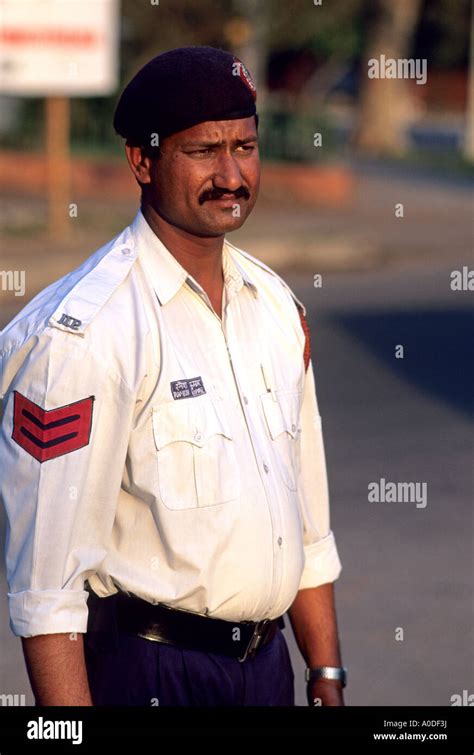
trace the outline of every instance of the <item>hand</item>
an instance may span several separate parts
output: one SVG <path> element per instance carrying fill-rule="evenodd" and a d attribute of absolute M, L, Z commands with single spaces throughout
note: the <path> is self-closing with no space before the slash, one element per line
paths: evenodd
<path fill-rule="evenodd" d="M 345 705 L 343 695 L 342 682 L 324 679 L 319 679 L 307 685 L 307 693 L 308 705 L 312 707 L 317 706 L 330 707 L 340 707 Z"/>

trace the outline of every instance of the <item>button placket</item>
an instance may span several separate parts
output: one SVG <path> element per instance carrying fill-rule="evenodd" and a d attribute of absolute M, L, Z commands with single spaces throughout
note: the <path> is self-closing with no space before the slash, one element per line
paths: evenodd
<path fill-rule="evenodd" d="M 273 489 L 276 482 L 267 461 L 264 457 L 267 447 L 264 436 L 259 440 L 259 425 L 255 426 L 256 419 L 255 415 L 256 409 L 255 401 L 249 402 L 249 395 L 254 396 L 256 389 L 254 382 L 247 378 L 247 383 L 245 387 L 241 386 L 235 370 L 226 333 L 232 334 L 234 325 L 232 315 L 233 311 L 232 306 L 227 308 L 226 317 L 222 324 L 224 336 L 238 394 L 240 398 L 242 413 L 247 425 L 256 460 L 259 464 L 259 468 L 265 472 L 261 477 L 263 487 L 272 524 L 273 535 L 271 548 L 273 565 L 269 602 L 267 613 L 271 611 L 273 603 L 278 597 L 282 579 L 282 560 L 285 552 L 277 543 L 276 533 L 281 531 L 282 517 L 279 507 L 273 503 L 276 497 Z M 239 353 L 239 345 L 240 341 L 237 332 L 236 337 L 236 359 Z"/>

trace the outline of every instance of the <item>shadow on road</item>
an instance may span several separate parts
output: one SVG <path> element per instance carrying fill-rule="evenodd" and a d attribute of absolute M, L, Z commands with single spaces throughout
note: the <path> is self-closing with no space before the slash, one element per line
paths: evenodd
<path fill-rule="evenodd" d="M 474 328 L 474 311 L 466 309 L 450 310 L 417 310 L 398 312 L 359 312 L 330 318 L 334 323 L 347 331 L 353 338 L 357 339 L 400 378 L 408 381 L 424 392 L 432 394 L 435 398 L 468 415 L 474 415 L 474 402 L 472 388 L 474 377 L 474 357 L 471 347 Z M 396 358 L 396 348 L 403 345 L 403 358 Z"/>

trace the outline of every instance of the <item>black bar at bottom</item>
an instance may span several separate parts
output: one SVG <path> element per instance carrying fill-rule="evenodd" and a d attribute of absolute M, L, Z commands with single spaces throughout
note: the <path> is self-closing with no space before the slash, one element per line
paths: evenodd
<path fill-rule="evenodd" d="M 467 707 L 424 707 L 266 708 L 167 708 L 156 705 L 145 708 L 131 707 L 46 707 L 0 707 L 0 755 L 34 752 L 89 753 L 110 751 L 110 747 L 132 748 L 133 755 L 140 755 L 149 746 L 156 748 L 162 737 L 228 738 L 247 736 L 269 737 L 273 735 L 311 738 L 316 746 L 320 743 L 373 745 L 376 750 L 390 744 L 393 750 L 410 743 L 422 752 L 445 751 L 472 755 L 474 748 L 473 712 Z"/>

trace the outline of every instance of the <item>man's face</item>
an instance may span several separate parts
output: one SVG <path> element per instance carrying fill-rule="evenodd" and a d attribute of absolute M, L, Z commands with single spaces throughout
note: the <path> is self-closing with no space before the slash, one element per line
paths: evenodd
<path fill-rule="evenodd" d="M 150 169 L 150 183 L 146 185 L 145 198 L 155 211 L 171 224 L 197 236 L 220 236 L 241 227 L 254 207 L 258 192 L 260 176 L 260 166 L 255 118 L 251 117 L 243 119 L 205 122 L 163 139 L 160 158 L 153 160 Z"/>

